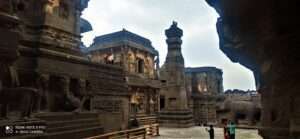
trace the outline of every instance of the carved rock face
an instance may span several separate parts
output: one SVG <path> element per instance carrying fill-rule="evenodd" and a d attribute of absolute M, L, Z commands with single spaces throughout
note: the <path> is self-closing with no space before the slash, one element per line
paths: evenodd
<path fill-rule="evenodd" d="M 8 13 L 12 15 L 14 15 L 19 11 L 23 11 L 25 8 L 25 4 L 23 0 L 4 0 L 6 1 L 1 1 L 0 4 L 0 12 L 3 12 Z"/>
<path fill-rule="evenodd" d="M 299 88 L 299 50 L 296 50 L 299 43 L 299 20 L 296 18 L 298 9 L 297 5 L 298 0 L 280 1 L 264 0 L 266 1 L 250 0 L 243 1 L 235 0 L 207 0 L 218 12 L 221 15 L 217 25 L 220 39 L 220 48 L 233 62 L 237 62 L 245 66 L 253 71 L 255 75 L 258 90 L 262 95 L 262 126 L 261 133 L 263 137 L 268 138 L 284 139 L 289 138 L 299 138 L 299 123 L 297 122 L 300 118 L 296 113 L 300 111 L 298 101 L 300 97 L 298 92 Z"/>

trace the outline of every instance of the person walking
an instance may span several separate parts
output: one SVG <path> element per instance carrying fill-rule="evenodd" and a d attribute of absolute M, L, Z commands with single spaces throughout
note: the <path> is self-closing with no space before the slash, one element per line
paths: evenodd
<path fill-rule="evenodd" d="M 235 139 L 235 132 L 236 124 L 235 126 L 234 122 L 229 122 L 231 123 L 227 126 L 229 133 L 229 135 L 230 139 Z"/>
<path fill-rule="evenodd" d="M 207 129 L 205 130 L 209 132 L 210 139 L 214 139 L 214 130 L 213 125 L 210 125 L 210 129 L 205 128 Z"/>

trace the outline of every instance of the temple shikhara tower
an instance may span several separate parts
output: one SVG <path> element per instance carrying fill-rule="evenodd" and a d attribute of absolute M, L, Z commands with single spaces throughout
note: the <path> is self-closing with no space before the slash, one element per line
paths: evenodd
<path fill-rule="evenodd" d="M 185 87 L 185 72 L 184 59 L 181 52 L 181 46 L 182 42 L 181 38 L 183 35 L 183 31 L 177 27 L 177 23 L 174 21 L 170 28 L 165 31 L 165 35 L 167 36 L 168 51 L 167 55 L 166 60 L 162 68 L 160 73 L 161 75 L 161 79 L 163 83 L 161 90 L 161 101 L 165 102 L 160 104 L 165 104 L 165 106 L 161 106 L 160 117 L 160 122 L 162 126 L 173 127 L 188 127 L 193 125 L 193 119 L 192 112 L 188 109 L 187 102 L 187 95 Z"/>

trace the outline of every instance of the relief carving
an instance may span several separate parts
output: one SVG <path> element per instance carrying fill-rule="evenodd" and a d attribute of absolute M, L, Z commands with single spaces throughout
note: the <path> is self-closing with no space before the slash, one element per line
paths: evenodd
<path fill-rule="evenodd" d="M 135 71 L 135 57 L 133 53 L 131 52 L 129 52 L 127 58 L 128 58 L 127 62 L 128 60 L 128 71 L 131 73 Z"/>
<path fill-rule="evenodd" d="M 40 111 L 45 111 L 49 110 L 49 90 L 48 92 L 49 86 L 49 76 L 47 75 L 40 75 L 38 79 L 37 80 L 37 88 L 40 94 L 40 96 L 37 103 L 37 110 Z"/>
<path fill-rule="evenodd" d="M 46 4 L 44 10 L 45 12 L 49 14 L 53 14 L 55 11 L 60 5 L 60 0 L 46 0 Z"/>
<path fill-rule="evenodd" d="M 97 110 L 108 112 L 112 112 L 117 113 L 121 112 L 122 101 L 120 100 L 94 100 L 93 103 L 93 108 Z"/>
<path fill-rule="evenodd" d="M 0 11 L 6 12 L 7 13 L 14 14 L 18 11 L 20 11 L 24 10 L 25 6 L 24 2 L 22 1 L 24 0 L 4 0 L 6 1 L 1 1 L 0 4 Z"/>
<path fill-rule="evenodd" d="M 30 117 L 31 115 L 32 110 L 36 105 L 37 104 L 35 100 L 37 100 L 39 96 L 39 92 L 35 88 L 25 87 L 19 87 L 19 84 L 17 72 L 13 66 L 11 64 L 4 61 L 0 61 L 1 68 L 0 73 L 0 98 L 1 110 L 1 114 L 0 118 L 8 118 L 8 115 L 10 111 L 11 106 L 18 104 L 18 112 L 21 112 L 20 116 L 14 115 L 12 115 L 13 119 L 15 117 L 22 119 L 26 119 Z"/>
<path fill-rule="evenodd" d="M 69 78 L 65 77 L 64 78 L 60 78 L 60 82 L 62 91 L 63 97 L 65 100 L 63 100 L 64 102 L 64 110 L 69 111 L 73 111 L 80 107 L 80 100 L 76 95 L 75 97 L 75 92 L 72 92 L 69 90 L 70 82 Z"/>
<path fill-rule="evenodd" d="M 68 19 L 70 10 L 69 7 L 69 5 L 65 3 L 61 2 L 60 1 L 59 10 L 59 16 L 64 19 Z"/>

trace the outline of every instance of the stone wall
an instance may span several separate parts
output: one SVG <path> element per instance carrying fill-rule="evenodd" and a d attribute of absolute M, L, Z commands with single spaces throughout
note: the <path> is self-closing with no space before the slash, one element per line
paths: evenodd
<path fill-rule="evenodd" d="M 223 92 L 223 83 L 222 72 L 221 70 L 214 67 L 198 67 L 196 68 L 187 68 L 185 69 L 186 79 L 185 77 L 186 83 L 186 89 L 188 96 L 189 107 L 193 110 L 194 118 L 196 124 L 215 124 L 217 121 L 217 113 L 216 104 L 217 96 L 222 94 Z"/>
<path fill-rule="evenodd" d="M 129 125 L 129 112 L 130 108 L 129 106 L 130 102 L 129 101 L 128 96 L 121 97 L 111 96 L 103 96 L 99 95 L 92 99 L 92 109 L 98 112 L 99 112 L 99 118 L 101 122 L 101 124 L 105 127 L 104 132 L 110 132 L 127 129 Z"/>
<path fill-rule="evenodd" d="M 87 54 L 92 62 L 113 65 L 120 67 L 124 70 L 128 87 L 128 92 L 130 96 L 130 102 L 129 109 L 131 118 L 150 117 L 156 117 L 158 113 L 159 101 L 159 87 L 160 87 L 156 72 L 158 67 L 155 67 L 155 57 L 156 59 L 158 54 L 156 51 L 151 45 L 151 41 L 138 35 L 124 29 L 121 31 L 112 33 L 104 35 L 99 36 L 94 39 L 94 43 L 87 49 Z"/>
<path fill-rule="evenodd" d="M 91 109 L 95 111 L 99 112 L 99 116 L 102 123 L 104 127 L 104 131 L 107 132 L 115 131 L 128 128 L 129 118 L 129 110 L 130 100 L 127 86 L 126 84 L 124 71 L 120 68 L 113 69 L 115 67 L 108 65 L 104 65 L 106 66 L 102 66 L 90 68 L 89 81 L 90 79 L 91 89 L 94 95 L 91 101 Z"/>

